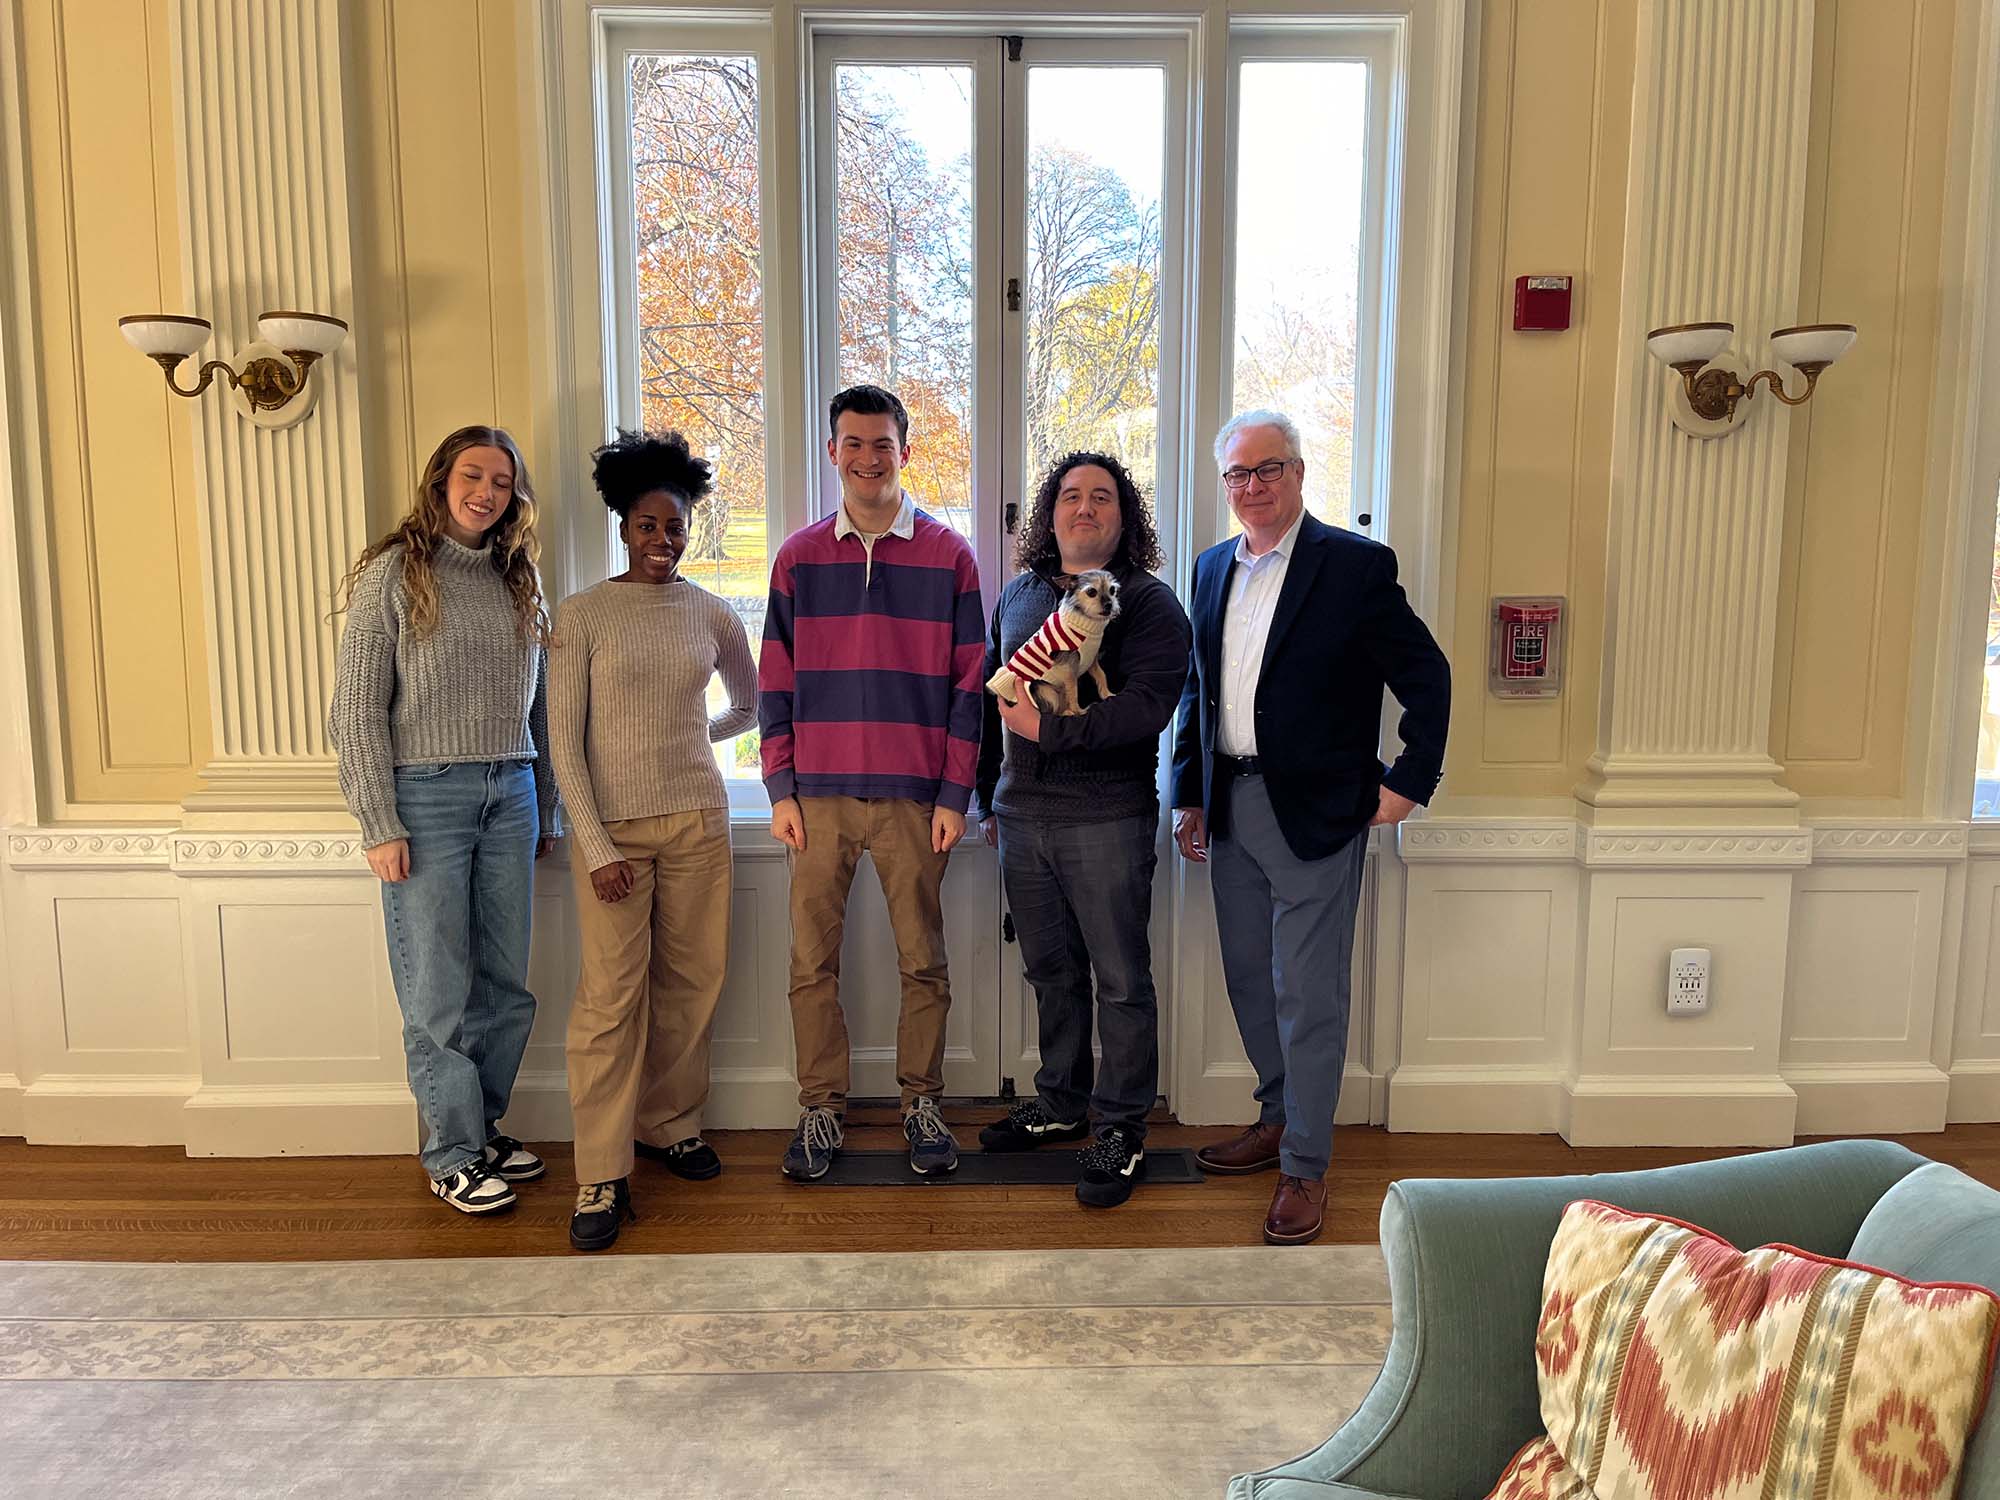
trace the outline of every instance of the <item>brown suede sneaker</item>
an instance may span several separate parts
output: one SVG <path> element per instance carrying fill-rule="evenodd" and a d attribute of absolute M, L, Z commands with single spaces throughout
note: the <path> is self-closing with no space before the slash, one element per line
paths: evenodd
<path fill-rule="evenodd" d="M 1197 1164 L 1203 1172 L 1231 1175 L 1247 1174 L 1275 1168 L 1279 1162 L 1279 1142 L 1285 1126 L 1281 1123 L 1251 1125 L 1227 1140 L 1198 1149 L 1195 1154 Z"/>
<path fill-rule="evenodd" d="M 1304 1244 L 1316 1239 L 1322 1231 L 1327 1187 L 1324 1180 L 1309 1180 L 1282 1173 L 1263 1227 L 1264 1240 L 1273 1244 Z"/>

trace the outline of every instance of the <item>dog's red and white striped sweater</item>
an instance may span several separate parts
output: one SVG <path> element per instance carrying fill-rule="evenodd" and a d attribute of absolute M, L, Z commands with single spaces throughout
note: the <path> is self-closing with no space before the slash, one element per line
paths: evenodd
<path fill-rule="evenodd" d="M 1062 652 L 1079 652 L 1083 641 L 1064 624 L 1060 605 L 1045 620 L 1039 629 L 1008 658 L 1005 668 L 1023 683 L 1042 680 L 1051 668 L 1055 656 Z"/>

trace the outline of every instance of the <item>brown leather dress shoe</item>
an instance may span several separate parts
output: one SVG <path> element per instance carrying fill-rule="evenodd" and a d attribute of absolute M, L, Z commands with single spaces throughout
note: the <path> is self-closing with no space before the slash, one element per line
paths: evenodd
<path fill-rule="evenodd" d="M 1195 1154 L 1197 1164 L 1203 1172 L 1234 1175 L 1253 1173 L 1277 1167 L 1279 1160 L 1279 1142 L 1284 1130 L 1283 1122 L 1251 1125 L 1228 1140 L 1198 1149 Z"/>
<path fill-rule="evenodd" d="M 1324 1180 L 1309 1180 L 1282 1173 L 1263 1227 L 1264 1240 L 1273 1244 L 1304 1244 L 1316 1239 L 1322 1231 L 1327 1187 Z"/>

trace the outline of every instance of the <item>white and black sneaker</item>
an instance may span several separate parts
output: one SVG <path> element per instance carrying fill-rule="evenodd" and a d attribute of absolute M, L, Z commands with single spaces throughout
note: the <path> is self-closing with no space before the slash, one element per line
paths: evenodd
<path fill-rule="evenodd" d="M 1078 1153 L 1082 1173 L 1076 1188 L 1076 1198 L 1085 1206 L 1107 1208 L 1121 1204 L 1129 1198 L 1137 1179 L 1144 1174 L 1144 1156 L 1141 1138 L 1129 1126 L 1113 1125 L 1104 1129 L 1093 1142 Z"/>
<path fill-rule="evenodd" d="M 459 1211 L 471 1215 L 484 1215 L 512 1209 L 517 1201 L 514 1191 L 484 1159 L 476 1159 L 446 1177 L 431 1180 L 431 1191 Z"/>
<path fill-rule="evenodd" d="M 1037 1096 L 1014 1106 L 1006 1117 L 982 1128 L 978 1137 L 982 1150 L 988 1152 L 1018 1152 L 1033 1149 L 1047 1142 L 1064 1142 L 1085 1139 L 1089 1128 L 1086 1120 L 1063 1121 L 1056 1118 Z"/>
<path fill-rule="evenodd" d="M 546 1163 L 519 1141 L 509 1136 L 496 1134 L 487 1143 L 483 1149 L 485 1162 L 498 1176 L 509 1182 L 529 1181 L 542 1177 L 546 1171 Z"/>
<path fill-rule="evenodd" d="M 784 1175 L 796 1181 L 813 1181 L 824 1175 L 845 1141 L 842 1117 L 829 1107 L 813 1106 L 802 1111 L 796 1131 L 783 1157 L 781 1168 Z"/>

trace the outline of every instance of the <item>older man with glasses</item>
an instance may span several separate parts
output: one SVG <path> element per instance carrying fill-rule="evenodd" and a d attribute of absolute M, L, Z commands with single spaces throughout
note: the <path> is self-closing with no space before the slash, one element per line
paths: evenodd
<path fill-rule="evenodd" d="M 1214 450 L 1241 535 L 1202 552 L 1194 570 L 1192 664 L 1181 703 L 1174 759 L 1175 837 L 1184 858 L 1209 862 L 1225 979 L 1243 1044 L 1257 1075 L 1258 1121 L 1235 1137 L 1196 1152 L 1205 1171 L 1244 1174 L 1276 1167 L 1281 1175 L 1263 1229 L 1269 1243 L 1307 1243 L 1322 1231 L 1333 1122 L 1346 1054 L 1353 938 L 1368 826 L 1395 824 L 1431 797 L 1441 777 L 1450 701 L 1449 664 L 1401 589 L 1391 549 L 1306 514 L 1299 432 L 1288 416 L 1262 409 L 1235 416 L 1218 435 Z M 1377 756 L 1384 689 L 1400 703 L 1402 752 L 1389 768 Z"/>

